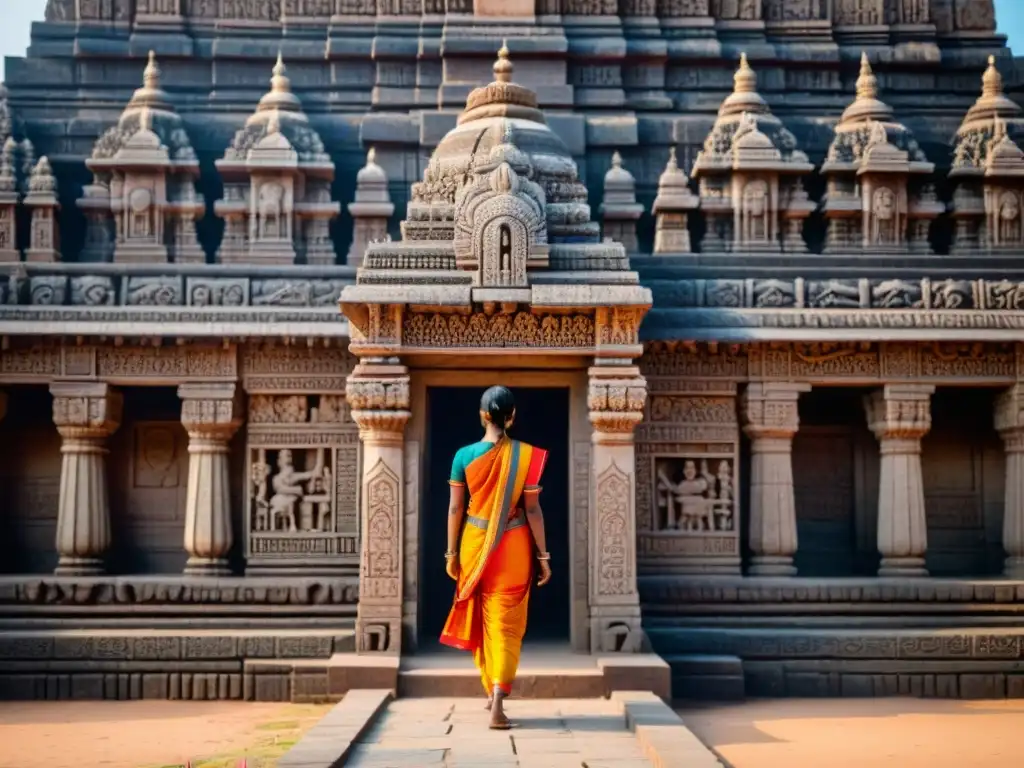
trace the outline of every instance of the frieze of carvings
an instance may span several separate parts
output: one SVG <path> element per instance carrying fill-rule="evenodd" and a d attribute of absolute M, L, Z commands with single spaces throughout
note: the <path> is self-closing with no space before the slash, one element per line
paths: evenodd
<path fill-rule="evenodd" d="M 235 379 L 237 375 L 237 354 L 234 347 L 209 347 L 184 345 L 171 347 L 135 347 L 123 346 L 95 348 L 96 361 L 95 368 L 97 377 L 101 379 L 123 380 L 128 379 L 165 379 L 177 381 L 187 379 Z"/>
<path fill-rule="evenodd" d="M 277 606 L 356 605 L 359 588 L 356 579 L 310 578 L 284 583 L 279 579 L 240 578 L 230 579 L 221 578 L 205 580 L 195 578 L 149 576 L 136 580 L 131 577 L 43 577 L 4 578 L 0 583 L 0 604 L 47 605 L 156 605 L 160 604 L 208 606 L 212 603 L 223 605 L 272 605 Z"/>
<path fill-rule="evenodd" d="M 927 310 L 995 310 L 1024 311 L 1024 282 L 1006 279 L 999 280 L 867 278 L 853 279 L 736 279 L 681 281 L 681 285 L 673 285 L 670 297 L 660 288 L 655 288 L 659 309 L 695 307 L 730 309 L 835 309 L 921 310 L 924 317 Z M 807 313 L 807 317 L 815 317 L 815 313 Z"/>
<path fill-rule="evenodd" d="M 247 308 L 234 312 L 218 312 L 215 317 L 201 308 L 155 308 L 144 313 L 124 308 L 103 309 L 90 307 L 34 307 L 0 306 L 0 320 L 14 322 L 58 323 L 113 323 L 130 325 L 144 323 L 148 326 L 166 323 L 171 330 L 175 324 L 235 324 L 246 327 L 245 335 L 250 335 L 254 328 L 276 323 L 320 323 L 328 327 L 332 324 L 344 324 L 347 320 L 341 313 L 310 308 L 304 310 L 284 311 L 279 308 Z M 150 327 L 143 335 L 153 335 Z M 223 333 L 218 333 L 212 334 L 222 338 Z"/>
<path fill-rule="evenodd" d="M 345 393 L 346 378 L 355 366 L 355 357 L 345 348 L 332 346 L 328 348 L 265 343 L 245 345 L 241 349 L 241 377 L 244 388 L 251 393 Z"/>
<path fill-rule="evenodd" d="M 736 490 L 735 486 L 734 457 L 730 455 L 706 455 L 654 456 L 654 483 L 653 496 L 658 504 L 654 530 L 709 533 L 733 531 L 737 526 L 734 515 Z"/>
<path fill-rule="evenodd" d="M 595 326 L 592 318 L 583 314 L 560 315 L 537 315 L 527 312 L 518 312 L 514 314 L 417 314 L 406 315 L 403 321 L 402 334 L 402 346 L 414 348 L 593 348 L 595 344 Z"/>
<path fill-rule="evenodd" d="M 635 345 L 639 343 L 639 328 L 647 308 L 627 307 L 611 307 L 609 308 L 598 308 L 596 312 L 596 330 L 597 342 L 599 346 L 624 346 Z"/>
<path fill-rule="evenodd" d="M 673 18 L 706 17 L 710 15 L 710 0 L 658 0 L 657 9 L 657 15 L 662 18 Z"/>
<path fill-rule="evenodd" d="M 1014 344 L 991 342 L 926 342 L 904 343 L 835 342 L 794 343 L 773 342 L 748 346 L 750 378 L 760 380 L 815 381 L 834 379 L 853 381 L 931 380 L 936 378 L 951 380 L 961 379 L 1016 380 L 1024 352 Z"/>
<path fill-rule="evenodd" d="M 28 271 L 18 268 L 0 279 L 6 285 L 6 303 L 10 305 L 50 307 L 60 306 L 91 307 L 125 306 L 140 307 L 203 307 L 218 306 L 291 307 L 336 307 L 343 286 L 351 281 L 343 279 L 303 279 L 292 277 L 269 278 L 227 277 L 209 277 L 202 275 L 133 275 L 126 267 L 126 274 L 104 275 L 48 273 L 42 267 Z"/>
<path fill-rule="evenodd" d="M 748 376 L 747 346 L 736 344 L 698 344 L 690 342 L 656 341 L 645 344 L 644 354 L 639 361 L 641 371 L 649 380 L 652 393 L 667 384 L 669 388 L 676 386 L 671 382 L 693 379 L 728 379 L 743 380 Z"/>

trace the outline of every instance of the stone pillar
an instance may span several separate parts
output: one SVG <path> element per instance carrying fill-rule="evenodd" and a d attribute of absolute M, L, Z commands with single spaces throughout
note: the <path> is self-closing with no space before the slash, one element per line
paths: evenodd
<path fill-rule="evenodd" d="M 49 386 L 53 399 L 53 420 L 62 438 L 62 459 L 56 540 L 59 562 L 56 570 L 57 574 L 80 574 L 101 573 L 104 569 L 103 560 L 110 543 L 110 516 L 105 462 L 106 440 L 119 426 L 122 413 L 122 396 L 104 382 L 55 381 Z"/>
<path fill-rule="evenodd" d="M 755 576 L 792 576 L 797 573 L 792 561 L 798 545 L 792 462 L 792 441 L 799 427 L 798 400 L 800 393 L 809 391 L 810 385 L 794 382 L 754 382 L 749 385 L 743 395 L 741 405 L 744 421 L 744 430 L 751 442 L 750 547 L 753 553 L 749 573 Z"/>
<path fill-rule="evenodd" d="M 996 402 L 994 423 L 1004 442 L 1005 462 L 1005 486 L 1002 542 L 1006 555 L 1004 574 L 1007 578 L 1024 579 L 1024 384 L 1019 384 L 999 396 Z"/>
<path fill-rule="evenodd" d="M 925 555 L 927 548 L 927 529 L 921 461 L 921 440 L 931 427 L 930 398 L 934 391 L 934 386 L 915 384 L 890 384 L 864 398 L 868 425 L 880 443 L 880 464 L 877 533 L 877 544 L 881 557 L 878 576 L 926 576 Z"/>
<path fill-rule="evenodd" d="M 643 646 L 637 581 L 636 522 L 635 496 L 636 492 L 634 429 L 642 421 L 648 387 L 637 366 L 609 366 L 590 367 L 588 397 L 589 419 L 593 426 L 591 466 L 591 519 L 589 523 L 589 587 L 591 652 L 625 651 L 638 652 Z"/>
<path fill-rule="evenodd" d="M 184 573 L 199 575 L 230 575 L 228 559 L 233 542 L 232 515 L 230 495 L 230 481 L 229 442 L 243 421 L 243 403 L 235 383 L 186 383 L 179 386 L 178 395 L 182 399 L 181 420 L 189 436 L 189 468 L 184 536 L 184 547 L 189 556 Z"/>
<path fill-rule="evenodd" d="M 347 380 L 346 395 L 363 444 L 363 462 L 360 509 L 361 520 L 360 589 L 356 630 L 357 652 L 401 653 L 403 532 L 404 508 L 404 428 L 410 417 L 410 381 L 407 368 L 392 359 L 359 363 Z"/>

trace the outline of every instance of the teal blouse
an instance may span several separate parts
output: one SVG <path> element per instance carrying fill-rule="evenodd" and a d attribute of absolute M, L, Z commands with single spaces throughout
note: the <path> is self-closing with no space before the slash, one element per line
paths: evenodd
<path fill-rule="evenodd" d="M 466 469 L 471 463 L 494 447 L 495 443 L 487 441 L 480 441 L 463 447 L 456 452 L 453 462 L 449 482 L 458 485 L 466 485 Z"/>

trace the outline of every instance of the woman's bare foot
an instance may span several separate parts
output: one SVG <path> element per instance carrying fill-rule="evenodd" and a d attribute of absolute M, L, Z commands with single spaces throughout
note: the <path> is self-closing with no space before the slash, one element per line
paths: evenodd
<path fill-rule="evenodd" d="M 503 710 L 503 703 L 504 695 L 495 692 L 492 698 L 491 715 L 489 728 L 493 730 L 507 730 L 511 728 L 511 724 Z"/>

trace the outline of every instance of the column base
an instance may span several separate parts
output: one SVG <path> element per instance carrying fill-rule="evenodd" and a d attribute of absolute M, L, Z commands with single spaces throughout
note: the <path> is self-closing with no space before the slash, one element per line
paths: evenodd
<path fill-rule="evenodd" d="M 888 558 L 882 557 L 877 575 L 881 577 L 928 577 L 929 573 L 925 565 L 924 557 L 900 557 Z"/>
<path fill-rule="evenodd" d="M 1017 579 L 1024 579 L 1024 556 L 1018 557 L 1007 557 L 1004 563 L 1004 568 L 1003 573 L 1006 578 Z"/>
<path fill-rule="evenodd" d="M 232 572 L 226 560 L 219 558 L 206 558 L 193 556 L 189 558 L 185 566 L 184 571 L 185 575 L 208 576 L 231 576 Z"/>
<path fill-rule="evenodd" d="M 61 556 L 57 566 L 53 572 L 57 575 L 100 575 L 105 573 L 105 565 L 102 558 L 96 558 L 65 556 Z"/>
<path fill-rule="evenodd" d="M 797 570 L 793 563 L 793 558 L 789 556 L 754 556 L 751 561 L 751 565 L 748 572 L 752 576 L 792 577 L 797 575 Z"/>

